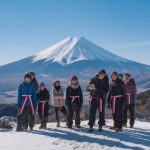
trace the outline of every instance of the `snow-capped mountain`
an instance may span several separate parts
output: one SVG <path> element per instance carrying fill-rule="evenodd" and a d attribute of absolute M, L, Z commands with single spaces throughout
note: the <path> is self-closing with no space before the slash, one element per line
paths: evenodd
<path fill-rule="evenodd" d="M 10 100 L 16 99 L 14 95 L 15 94 L 11 95 L 7 93 L 15 93 L 11 91 L 16 91 L 18 86 L 23 79 L 24 74 L 29 71 L 33 71 L 37 73 L 37 77 L 39 81 L 43 81 L 50 87 L 53 81 L 58 79 L 61 80 L 65 87 L 68 83 L 71 75 L 76 74 L 79 78 L 80 83 L 85 91 L 87 84 L 92 77 L 96 75 L 94 74 L 101 69 L 105 69 L 109 76 L 112 71 L 118 71 L 118 73 L 124 73 L 128 72 L 132 74 L 136 81 L 139 88 L 150 88 L 150 66 L 139 63 L 123 58 L 112 53 L 100 47 L 88 40 L 82 37 L 81 38 L 75 37 L 69 37 L 46 49 L 34 55 L 23 59 L 0 67 L 0 85 L 4 85 L 0 87 L 0 99 L 5 101 L 5 97 L 10 98 Z"/>
<path fill-rule="evenodd" d="M 69 37 L 65 39 L 56 44 L 51 47 L 44 50 L 35 55 L 33 59 L 33 63 L 39 61 L 39 60 L 43 60 L 46 62 L 50 61 L 54 62 L 58 62 L 59 64 L 64 65 L 70 64 L 78 61 L 87 60 L 107 60 L 109 59 L 111 61 L 129 61 L 113 54 L 102 48 L 98 46 L 93 43 L 82 37 L 81 38 L 75 37 Z"/>

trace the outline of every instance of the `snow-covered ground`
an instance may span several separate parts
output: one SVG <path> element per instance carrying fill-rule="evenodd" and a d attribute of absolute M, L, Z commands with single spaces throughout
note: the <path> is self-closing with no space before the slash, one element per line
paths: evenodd
<path fill-rule="evenodd" d="M 103 150 L 101 149 L 107 150 L 111 149 L 112 150 L 124 149 L 143 150 L 150 150 L 150 123 L 146 122 L 136 121 L 135 125 L 135 129 L 125 128 L 123 132 L 122 133 L 118 133 L 109 130 L 109 127 L 105 127 L 103 132 L 99 133 L 95 128 L 95 131 L 91 134 L 90 134 L 86 131 L 88 131 L 87 121 L 83 121 L 85 122 L 82 122 L 82 128 L 80 129 L 68 129 L 65 127 L 65 123 L 62 123 L 60 128 L 56 128 L 54 123 L 49 123 L 48 125 L 48 129 L 46 130 L 40 130 L 38 129 L 39 125 L 36 126 L 34 131 L 30 132 L 25 132 L 19 133 L 9 130 L 5 130 L 1 129 L 0 132 L 0 150 Z M 112 120 L 107 120 L 107 125 L 109 126 L 113 124 Z"/>

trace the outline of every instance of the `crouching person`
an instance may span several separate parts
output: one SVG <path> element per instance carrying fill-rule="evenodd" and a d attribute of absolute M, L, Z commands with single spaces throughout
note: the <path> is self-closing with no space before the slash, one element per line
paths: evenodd
<path fill-rule="evenodd" d="M 50 96 L 49 91 L 45 88 L 45 84 L 43 82 L 40 84 L 40 88 L 37 94 L 38 106 L 38 112 L 41 124 L 42 125 L 38 128 L 42 129 L 46 129 L 47 128 L 46 124 L 47 126 L 48 118 L 49 104 Z"/>
<path fill-rule="evenodd" d="M 75 124 L 76 128 L 80 128 L 80 112 L 82 107 L 83 101 L 83 96 L 81 88 L 78 82 L 78 78 L 75 76 L 74 75 L 71 79 L 70 84 L 67 89 L 66 92 L 66 103 L 68 110 L 68 119 L 67 119 L 68 121 L 67 126 L 68 124 L 68 128 L 72 128 L 73 122 L 73 117 L 75 112 Z"/>
<path fill-rule="evenodd" d="M 54 106 L 55 112 L 55 116 L 57 123 L 56 127 L 60 127 L 60 123 L 59 112 L 60 110 L 65 116 L 67 120 L 67 111 L 64 105 L 64 91 L 60 84 L 60 81 L 56 80 L 58 81 L 56 81 L 53 83 L 52 92 L 52 97 L 53 101 L 52 105 Z"/>
<path fill-rule="evenodd" d="M 118 74 L 115 72 L 113 72 L 111 78 L 112 78 L 112 82 L 110 86 L 108 100 L 108 108 L 110 108 L 110 104 L 111 105 L 113 117 L 114 122 L 114 126 L 109 128 L 112 130 L 114 130 L 120 132 L 122 131 L 122 121 L 123 107 L 125 102 L 124 99 L 125 94 L 124 90 L 123 81 L 118 78 Z"/>
<path fill-rule="evenodd" d="M 90 132 L 94 131 L 93 130 L 93 127 L 95 123 L 97 109 L 98 109 L 99 115 L 99 120 L 98 125 L 99 123 L 99 129 L 97 130 L 102 131 L 102 126 L 106 125 L 105 124 L 105 116 L 104 118 L 105 112 L 105 101 L 107 93 L 109 88 L 109 84 L 108 79 L 105 78 L 105 74 L 102 69 L 97 75 L 97 76 L 90 81 L 90 83 L 87 88 L 87 91 L 91 92 L 90 93 L 91 100 L 90 101 L 90 112 L 89 123 L 88 123 L 90 128 L 89 131 Z"/>
<path fill-rule="evenodd" d="M 16 130 L 17 132 L 27 130 L 29 125 L 31 131 L 32 129 L 33 131 L 34 123 L 34 117 L 37 103 L 36 90 L 32 84 L 31 86 L 31 76 L 28 74 L 26 74 L 24 78 L 24 82 L 19 86 L 18 95 L 18 104 L 19 110 L 17 118 L 17 128 Z"/>

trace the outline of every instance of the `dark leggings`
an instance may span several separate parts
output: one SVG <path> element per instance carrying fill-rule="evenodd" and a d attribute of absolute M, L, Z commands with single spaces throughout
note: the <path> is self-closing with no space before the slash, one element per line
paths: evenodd
<path fill-rule="evenodd" d="M 61 111 L 67 118 L 67 111 L 65 107 L 63 105 L 62 108 L 58 107 L 53 108 L 55 109 L 55 117 L 57 122 L 60 122 L 59 115 L 59 111 Z"/>

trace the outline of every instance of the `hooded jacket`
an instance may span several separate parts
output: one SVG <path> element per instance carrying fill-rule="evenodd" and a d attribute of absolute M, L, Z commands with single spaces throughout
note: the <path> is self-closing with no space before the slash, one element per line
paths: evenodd
<path fill-rule="evenodd" d="M 24 99 L 23 95 L 31 95 L 31 100 L 34 108 L 36 108 L 37 104 L 37 100 L 36 91 L 35 87 L 30 83 L 32 82 L 28 83 L 24 82 L 21 84 L 20 85 L 18 91 L 18 106 L 21 107 L 24 101 Z M 28 99 L 25 104 L 25 106 L 30 107 L 30 103 Z"/>

